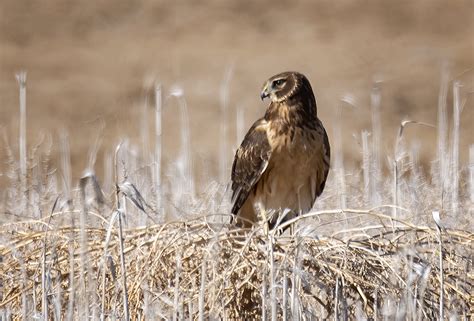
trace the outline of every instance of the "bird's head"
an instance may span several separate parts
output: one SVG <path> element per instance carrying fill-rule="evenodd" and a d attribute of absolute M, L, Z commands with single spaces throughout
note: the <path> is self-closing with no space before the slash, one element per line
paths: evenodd
<path fill-rule="evenodd" d="M 283 72 L 272 77 L 267 80 L 263 86 L 260 96 L 262 100 L 268 97 L 273 102 L 282 102 L 292 97 L 298 93 L 302 90 L 308 90 L 312 93 L 311 87 L 306 77 L 300 73 L 296 72 Z"/>

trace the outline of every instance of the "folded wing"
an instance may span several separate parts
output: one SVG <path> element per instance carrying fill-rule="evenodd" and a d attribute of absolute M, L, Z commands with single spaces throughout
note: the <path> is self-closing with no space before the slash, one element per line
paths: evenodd
<path fill-rule="evenodd" d="M 243 205 L 266 169 L 268 165 L 271 155 L 271 147 L 268 141 L 266 130 L 266 121 L 261 119 L 254 123 L 246 135 L 241 145 L 237 151 L 233 162 L 231 178 L 232 182 L 232 213 L 237 215 L 240 209 Z"/>

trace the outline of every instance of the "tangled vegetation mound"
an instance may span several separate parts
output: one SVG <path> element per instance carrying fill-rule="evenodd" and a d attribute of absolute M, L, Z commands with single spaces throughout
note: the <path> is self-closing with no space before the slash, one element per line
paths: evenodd
<path fill-rule="evenodd" d="M 214 216 L 207 216 L 188 221 L 122 230 L 113 223 L 119 218 L 117 211 L 107 228 L 55 227 L 45 222 L 22 222 L 2 226 L 2 233 L 7 241 L 0 248 L 2 261 L 0 265 L 1 287 L 0 309 L 14 320 L 38 317 L 55 320 L 71 317 L 80 319 L 91 316 L 113 319 L 151 320 L 159 318 L 174 319 L 281 319 L 304 320 L 333 317 L 345 319 L 381 318 L 414 320 L 439 318 L 441 314 L 470 319 L 474 306 L 472 292 L 474 281 L 472 252 L 474 235 L 465 231 L 414 226 L 374 211 L 357 211 L 347 210 L 338 214 L 373 220 L 377 224 L 338 231 L 327 235 L 319 234 L 312 218 L 335 213 L 313 212 L 297 219 L 299 228 L 292 236 L 260 227 L 245 231 L 215 222 Z"/>

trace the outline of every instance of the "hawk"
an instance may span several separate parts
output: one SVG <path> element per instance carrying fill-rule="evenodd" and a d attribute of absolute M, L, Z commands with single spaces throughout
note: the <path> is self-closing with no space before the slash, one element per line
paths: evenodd
<path fill-rule="evenodd" d="M 267 218 L 270 227 L 273 228 L 277 222 L 283 222 L 303 213 L 310 211 L 316 199 L 324 189 L 330 165 L 330 147 L 327 134 L 322 122 L 318 119 L 316 101 L 309 81 L 303 74 L 296 72 L 283 72 L 272 77 L 265 82 L 260 96 L 262 100 L 268 97 L 270 102 L 263 118 L 259 119 L 252 125 L 235 154 L 231 173 L 232 189 L 232 212 L 236 217 L 238 226 L 248 227 L 262 220 L 261 213 L 273 213 L 273 217 Z"/>

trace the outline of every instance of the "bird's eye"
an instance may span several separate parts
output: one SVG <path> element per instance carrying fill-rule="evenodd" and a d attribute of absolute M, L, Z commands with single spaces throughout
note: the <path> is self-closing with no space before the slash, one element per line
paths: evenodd
<path fill-rule="evenodd" d="M 285 80 L 283 79 L 278 79 L 276 80 L 272 83 L 276 86 L 282 86 L 280 85 L 284 84 Z"/>

